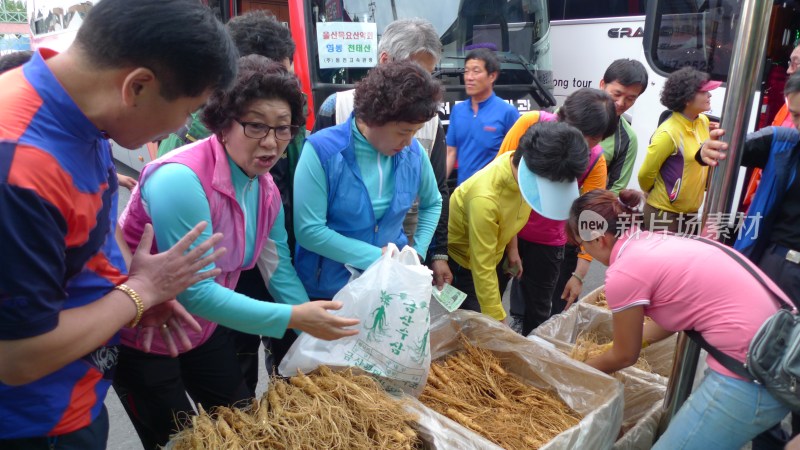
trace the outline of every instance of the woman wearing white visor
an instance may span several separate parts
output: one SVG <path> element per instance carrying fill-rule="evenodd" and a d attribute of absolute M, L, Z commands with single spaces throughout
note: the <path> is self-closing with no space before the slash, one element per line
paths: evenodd
<path fill-rule="evenodd" d="M 507 316 L 501 304 L 501 295 L 508 281 L 501 271 L 504 248 L 526 223 L 532 209 L 542 216 L 556 220 L 568 219 L 570 205 L 579 195 L 576 179 L 584 172 L 588 164 L 588 146 L 580 131 L 566 123 L 542 122 L 531 126 L 522 138 L 516 151 L 503 154 L 456 189 L 451 196 L 448 229 L 449 241 L 448 246 L 449 262 L 454 278 L 452 285 L 468 295 L 460 308 L 481 312 L 503 322 Z"/>

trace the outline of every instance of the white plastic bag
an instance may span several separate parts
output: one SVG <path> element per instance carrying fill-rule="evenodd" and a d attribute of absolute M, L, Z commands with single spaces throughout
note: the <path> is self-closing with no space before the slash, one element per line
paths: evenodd
<path fill-rule="evenodd" d="M 414 249 L 406 246 L 401 253 L 394 244 L 390 244 L 381 258 L 364 271 L 362 275 L 344 286 L 333 298 L 345 304 L 342 309 L 333 313 L 341 316 L 357 318 L 361 321 L 358 335 L 333 341 L 320 340 L 305 333 L 298 338 L 281 362 L 279 372 L 286 377 L 296 374 L 298 369 L 306 373 L 314 370 L 321 365 L 332 367 L 357 367 L 374 375 L 389 393 L 406 393 L 417 397 L 426 384 L 430 363 L 430 307 L 432 284 L 431 271 L 421 264 Z"/>

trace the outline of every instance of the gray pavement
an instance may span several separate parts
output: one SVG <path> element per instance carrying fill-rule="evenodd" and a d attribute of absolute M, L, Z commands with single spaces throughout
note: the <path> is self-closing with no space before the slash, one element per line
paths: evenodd
<path fill-rule="evenodd" d="M 110 429 L 108 443 L 108 450 L 140 450 L 142 446 L 134 429 L 118 398 L 112 389 L 106 399 L 105 404 L 108 410 L 110 419 Z M 605 266 L 597 262 L 593 262 L 585 279 L 584 289 L 582 295 L 586 294 L 604 284 Z M 263 393 L 266 388 L 267 373 L 262 362 L 260 365 L 259 382 L 257 389 L 257 395 Z M 125 189 L 121 187 L 119 198 L 119 213 L 123 210 L 131 194 Z M 135 172 L 120 163 L 117 170 L 124 175 L 137 176 Z M 509 307 L 508 289 L 503 297 L 503 304 L 507 311 Z"/>

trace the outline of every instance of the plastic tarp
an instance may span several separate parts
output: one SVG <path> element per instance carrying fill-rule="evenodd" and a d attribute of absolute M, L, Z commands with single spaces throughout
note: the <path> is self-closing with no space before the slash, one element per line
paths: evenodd
<path fill-rule="evenodd" d="M 474 312 L 459 310 L 449 314 L 437 315 L 431 326 L 431 353 L 434 360 L 461 350 L 460 332 L 473 345 L 493 352 L 502 362 L 505 369 L 517 375 L 530 384 L 539 388 L 554 390 L 562 400 L 584 417 L 579 424 L 561 433 L 541 449 L 610 449 L 618 435 L 622 421 L 622 385 L 616 380 L 569 358 L 560 352 L 547 346 L 526 339 L 495 320 Z M 455 422 L 427 408 L 442 423 L 454 426 Z M 460 449 L 465 447 L 444 445 L 440 448 Z"/>
<path fill-rule="evenodd" d="M 628 367 L 615 373 L 614 377 L 621 381 L 624 387 L 624 403 L 622 427 L 622 436 L 614 443 L 614 449 L 625 450 L 649 449 L 654 443 L 662 413 L 662 406 L 668 379 L 656 373 L 646 372 L 634 367 Z M 570 352 L 578 336 L 589 331 L 610 338 L 613 333 L 612 315 L 609 310 L 590 304 L 579 302 L 564 313 L 554 316 L 535 330 L 529 338 L 544 339 L 566 354 Z M 642 351 L 651 366 L 667 372 L 671 367 L 675 344 L 675 336 L 655 344 Z M 655 350 L 647 354 L 645 350 Z"/>
<path fill-rule="evenodd" d="M 602 285 L 590 292 L 580 299 L 578 303 L 586 305 L 592 305 L 605 310 L 609 311 L 608 307 L 602 306 L 597 305 L 600 295 L 605 289 L 604 285 Z"/>
<path fill-rule="evenodd" d="M 606 311 L 610 311 L 605 307 L 599 306 L 595 303 L 599 300 L 599 294 L 604 291 L 604 286 L 600 286 L 581 299 L 579 303 Z M 706 357 L 708 356 L 706 350 L 701 350 L 693 385 L 695 390 L 703 378 L 705 370 L 707 369 Z M 659 355 L 654 358 L 658 360 L 658 364 L 654 366 L 655 372 L 669 378 L 672 367 L 672 363 L 667 364 L 667 360 L 663 355 Z M 674 355 L 674 348 L 678 337 L 674 336 L 664 341 L 672 342 L 670 345 L 660 344 L 646 350 L 645 355 L 648 352 L 666 352 Z M 667 380 L 661 380 L 666 383 Z"/>
<path fill-rule="evenodd" d="M 638 450 L 651 448 L 655 441 L 659 423 L 663 413 L 663 401 L 666 391 L 666 386 L 662 385 L 656 375 L 632 368 L 617 372 L 614 376 L 621 381 L 624 387 L 624 405 L 622 426 L 621 431 L 622 435 L 615 443 L 613 449 L 618 450 Z"/>
<path fill-rule="evenodd" d="M 560 349 L 568 354 L 580 334 L 591 332 L 611 340 L 613 336 L 613 324 L 612 315 L 609 310 L 590 304 L 585 304 L 582 300 L 566 311 L 554 316 L 534 330 L 532 334 L 554 343 Z M 642 350 L 642 356 L 650 364 L 653 372 L 661 377 L 660 383 L 666 385 L 672 369 L 674 355 L 677 338 L 677 333 L 668 338 L 653 344 Z"/>

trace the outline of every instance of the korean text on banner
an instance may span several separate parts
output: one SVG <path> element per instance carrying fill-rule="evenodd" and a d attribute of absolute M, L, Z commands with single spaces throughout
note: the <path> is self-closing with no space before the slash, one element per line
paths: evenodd
<path fill-rule="evenodd" d="M 378 60 L 377 45 L 377 27 L 376 23 L 352 22 L 317 22 L 317 35 L 319 62 L 320 69 L 333 68 L 367 68 L 375 66 Z"/>

